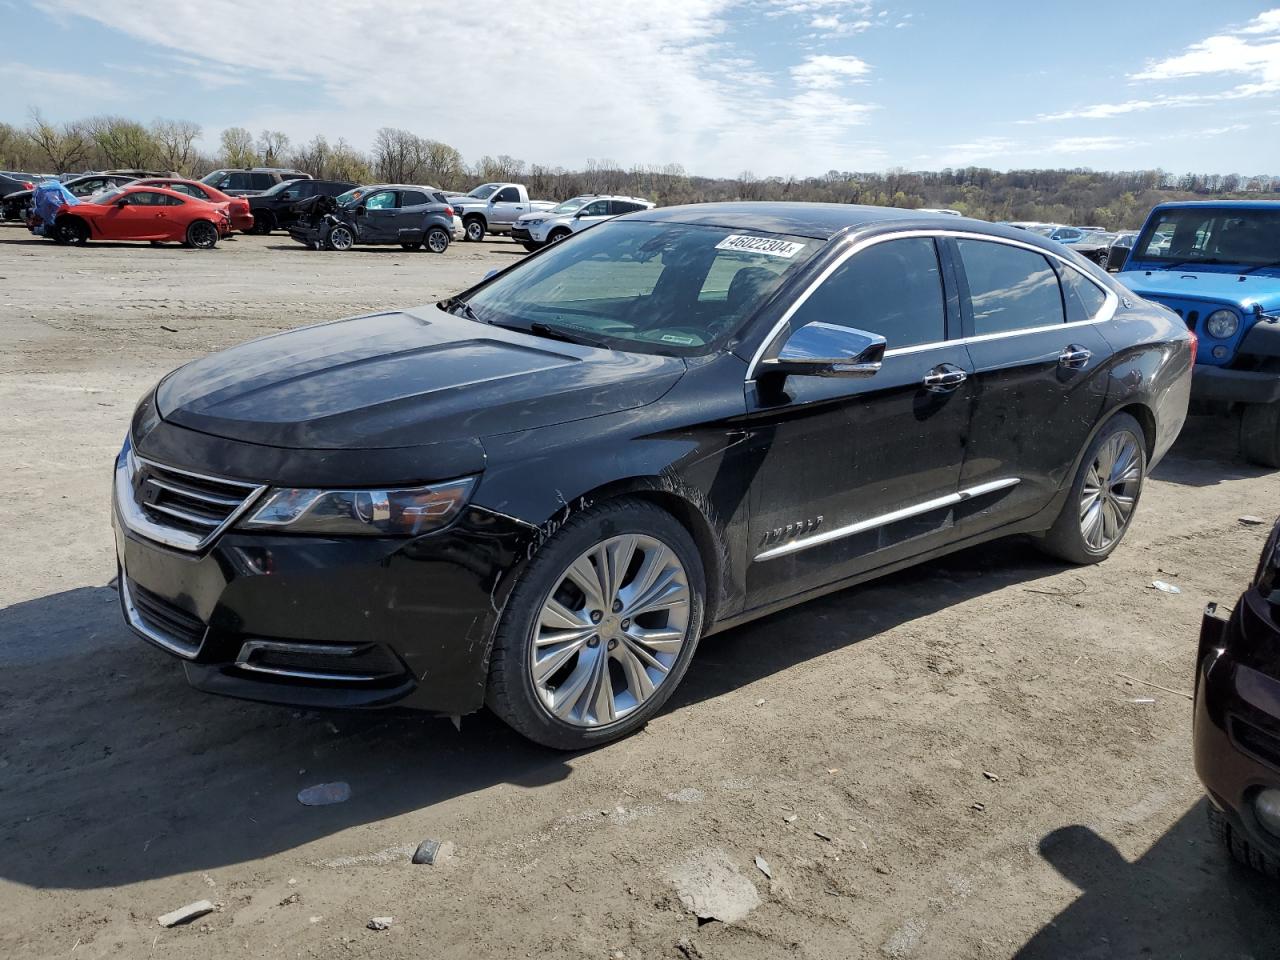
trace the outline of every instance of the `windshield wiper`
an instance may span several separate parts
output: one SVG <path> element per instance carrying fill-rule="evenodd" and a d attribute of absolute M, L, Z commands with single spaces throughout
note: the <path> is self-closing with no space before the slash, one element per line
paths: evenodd
<path fill-rule="evenodd" d="M 1188 266 L 1201 265 L 1218 265 L 1228 262 L 1217 258 L 1193 258 L 1179 261 L 1169 264 L 1162 265 L 1162 269 L 1173 270 Z"/>
<path fill-rule="evenodd" d="M 1246 270 L 1242 271 L 1242 275 L 1254 273 L 1259 270 L 1280 267 L 1280 260 L 1277 260 L 1260 264 L 1253 266 Z"/>
<path fill-rule="evenodd" d="M 576 327 L 564 327 L 540 321 L 532 321 L 529 326 L 527 332 L 567 342 L 607 349 L 612 349 L 606 340 L 584 333 L 580 333 Z"/>
<path fill-rule="evenodd" d="M 455 296 L 437 302 L 438 307 L 453 315 L 461 315 L 468 319 L 478 322 L 483 322 L 470 304 L 459 296 Z"/>

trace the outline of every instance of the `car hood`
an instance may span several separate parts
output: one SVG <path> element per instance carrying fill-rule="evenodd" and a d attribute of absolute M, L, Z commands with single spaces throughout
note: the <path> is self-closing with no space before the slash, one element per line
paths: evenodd
<path fill-rule="evenodd" d="M 1267 313 L 1280 307 L 1280 280 L 1271 270 L 1250 274 L 1241 274 L 1233 272 L 1132 270 L 1117 274 L 1117 279 L 1134 292 L 1144 297 L 1158 299 L 1162 296 L 1173 298 L 1229 303 L 1247 311 L 1259 306 Z"/>
<path fill-rule="evenodd" d="M 375 314 L 309 327 L 256 340 L 187 364 L 162 381 L 155 398 L 163 420 L 214 436 L 275 447 L 321 450 L 402 448 L 509 433 L 636 408 L 659 399 L 685 373 L 681 359 L 579 346 L 473 322 L 429 306 L 406 311 Z"/>

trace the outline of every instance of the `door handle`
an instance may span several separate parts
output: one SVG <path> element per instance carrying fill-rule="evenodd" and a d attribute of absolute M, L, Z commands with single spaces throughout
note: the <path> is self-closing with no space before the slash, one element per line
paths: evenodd
<path fill-rule="evenodd" d="M 968 379 L 967 372 L 951 364 L 944 363 L 935 367 L 924 377 L 922 382 L 925 388 L 931 392 L 938 393 L 947 393 L 955 390 Z"/>
<path fill-rule="evenodd" d="M 1060 366 L 1075 369 L 1083 368 L 1092 356 L 1092 351 L 1076 344 L 1071 344 L 1065 348 L 1059 356 L 1058 361 Z"/>

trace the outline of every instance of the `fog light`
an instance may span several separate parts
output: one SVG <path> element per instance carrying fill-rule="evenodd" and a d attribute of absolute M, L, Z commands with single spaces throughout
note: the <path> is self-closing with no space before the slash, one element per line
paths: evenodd
<path fill-rule="evenodd" d="M 1271 788 L 1260 791 L 1254 799 L 1254 812 L 1260 824 L 1271 834 L 1280 837 L 1280 789 Z"/>
<path fill-rule="evenodd" d="M 1228 349 L 1223 346 L 1215 346 L 1212 351 L 1212 355 L 1217 359 L 1225 359 L 1228 354 Z"/>

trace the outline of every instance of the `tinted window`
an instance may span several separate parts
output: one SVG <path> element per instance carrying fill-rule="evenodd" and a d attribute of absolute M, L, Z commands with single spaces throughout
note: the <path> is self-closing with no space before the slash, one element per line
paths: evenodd
<path fill-rule="evenodd" d="M 251 176 L 252 189 L 259 190 L 266 190 L 273 186 L 277 181 L 271 174 L 263 173 L 253 173 Z"/>
<path fill-rule="evenodd" d="M 943 341 L 945 337 L 945 307 L 939 264 L 933 240 L 926 238 L 909 238 L 877 244 L 848 259 L 809 296 L 792 317 L 792 329 L 816 321 L 832 323 L 883 335 L 889 348 Z"/>
<path fill-rule="evenodd" d="M 605 200 L 597 200 L 585 206 L 581 211 L 581 215 L 585 217 L 590 216 L 601 216 L 608 215 L 609 211 L 609 201 Z"/>
<path fill-rule="evenodd" d="M 1262 265 L 1280 261 L 1280 210 L 1261 209 L 1188 207 L 1168 209 L 1157 215 L 1135 246 L 1134 259 L 1201 261 Z"/>
<path fill-rule="evenodd" d="M 423 192 L 417 191 L 401 191 L 401 206 L 406 207 L 426 204 L 429 202 L 427 197 Z"/>
<path fill-rule="evenodd" d="M 611 201 L 611 212 L 615 214 L 622 214 L 644 209 L 643 205 L 638 203 L 627 201 Z"/>
<path fill-rule="evenodd" d="M 1099 286 L 1071 267 L 1063 266 L 1061 270 L 1061 282 L 1067 322 L 1074 322 L 1092 319 L 1102 308 L 1106 300 L 1106 295 Z"/>
<path fill-rule="evenodd" d="M 373 210 L 392 209 L 396 207 L 396 195 L 395 191 L 382 191 L 368 198 L 365 202 L 366 209 Z"/>
<path fill-rule="evenodd" d="M 518 202 L 520 198 L 518 189 L 514 187 L 507 187 L 498 193 L 494 200 L 496 202 Z"/>
<path fill-rule="evenodd" d="M 168 204 L 168 197 L 163 194 L 147 191 L 138 191 L 127 195 L 128 202 L 132 205 L 161 206 Z"/>
<path fill-rule="evenodd" d="M 320 193 L 327 196 L 335 197 L 345 192 L 351 188 L 347 183 L 330 183 L 321 185 L 315 188 Z"/>
<path fill-rule="evenodd" d="M 999 243 L 961 239 L 956 241 L 967 278 L 974 321 L 974 334 L 982 335 L 1050 325 L 1064 322 L 1063 302 L 1056 274 L 1044 256 L 1031 251 Z"/>
<path fill-rule="evenodd" d="M 251 189 L 250 175 L 246 172 L 240 171 L 232 171 L 224 174 L 211 182 L 211 185 L 220 190 L 244 190 Z"/>
<path fill-rule="evenodd" d="M 281 180 L 285 180 L 306 179 L 306 174 L 295 172 L 283 172 L 278 175 Z"/>

